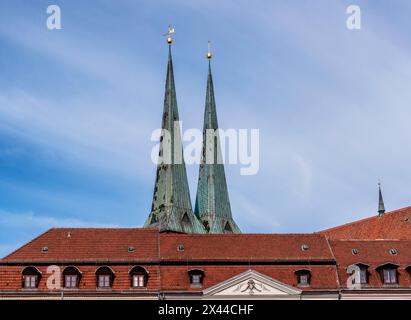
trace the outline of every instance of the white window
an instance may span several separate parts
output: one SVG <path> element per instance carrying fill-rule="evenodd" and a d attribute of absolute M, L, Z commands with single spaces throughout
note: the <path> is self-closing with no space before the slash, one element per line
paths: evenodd
<path fill-rule="evenodd" d="M 77 276 L 75 275 L 66 275 L 65 278 L 65 287 L 68 288 L 76 288 L 77 286 Z"/>
<path fill-rule="evenodd" d="M 299 284 L 302 285 L 308 285 L 309 278 L 308 274 L 300 274 L 299 277 Z"/>
<path fill-rule="evenodd" d="M 396 269 L 383 269 L 384 283 L 387 284 L 393 284 L 397 283 L 397 280 Z"/>
<path fill-rule="evenodd" d="M 192 284 L 197 285 L 201 284 L 201 275 L 199 274 L 193 274 L 192 277 Z"/>
<path fill-rule="evenodd" d="M 143 274 L 136 274 L 138 275 L 133 275 L 133 287 L 144 287 L 145 277 Z"/>
<path fill-rule="evenodd" d="M 110 287 L 110 275 L 99 275 L 99 287 L 102 288 L 106 288 Z"/>
<path fill-rule="evenodd" d="M 365 268 L 361 268 L 360 271 L 360 284 L 367 284 L 368 281 L 367 276 L 367 270 Z"/>
<path fill-rule="evenodd" d="M 37 280 L 37 276 L 33 275 L 26 275 L 24 284 L 25 288 L 36 288 Z"/>

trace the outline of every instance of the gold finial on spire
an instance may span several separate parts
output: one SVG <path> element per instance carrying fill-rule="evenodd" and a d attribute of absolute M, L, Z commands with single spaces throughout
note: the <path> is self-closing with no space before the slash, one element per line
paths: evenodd
<path fill-rule="evenodd" d="M 170 25 L 168 26 L 168 30 L 166 34 L 163 35 L 166 36 L 167 36 L 167 42 L 169 45 L 173 42 L 172 35 L 175 31 L 175 28 Z"/>
<path fill-rule="evenodd" d="M 207 58 L 209 61 L 212 57 L 211 48 L 211 43 L 212 42 L 208 41 L 208 47 Z"/>

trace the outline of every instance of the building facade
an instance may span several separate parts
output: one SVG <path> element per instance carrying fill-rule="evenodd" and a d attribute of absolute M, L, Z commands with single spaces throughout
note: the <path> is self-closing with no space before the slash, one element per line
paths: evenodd
<path fill-rule="evenodd" d="M 373 217 L 311 234 L 242 234 L 232 215 L 223 163 L 218 162 L 220 147 L 218 136 L 209 136 L 207 132 L 218 130 L 218 125 L 209 51 L 207 56 L 209 60 L 203 130 L 203 152 L 201 161 L 195 207 L 192 207 L 182 149 L 180 127 L 174 123 L 179 121 L 171 48 L 172 38 L 168 36 L 169 49 L 162 126 L 163 131 L 169 134 L 162 134 L 151 210 L 143 228 L 111 229 L 52 228 L 0 260 L 0 299 L 252 299 L 411 299 L 411 207 L 386 213 L 380 189 L 378 214 Z"/>

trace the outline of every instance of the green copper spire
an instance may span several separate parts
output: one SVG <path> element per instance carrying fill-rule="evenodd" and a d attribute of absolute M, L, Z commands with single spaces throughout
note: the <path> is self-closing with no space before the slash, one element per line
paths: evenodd
<path fill-rule="evenodd" d="M 386 210 L 385 209 L 384 201 L 383 198 L 381 188 L 381 184 L 379 181 L 378 185 L 379 189 L 379 199 L 378 210 L 378 214 L 380 217 L 384 215 Z"/>
<path fill-rule="evenodd" d="M 218 125 L 210 60 L 212 56 L 209 51 L 207 57 L 209 60 L 207 86 L 204 119 L 202 157 L 200 167 L 195 209 L 195 213 L 202 221 L 206 229 L 210 233 L 242 233 L 232 217 L 223 162 L 217 160 L 221 154 L 221 148 L 219 140 L 216 136 L 211 136 L 212 132 L 218 129 Z"/>
<path fill-rule="evenodd" d="M 165 231 L 169 231 L 189 233 L 205 233 L 205 229 L 197 217 L 193 213 L 191 203 L 181 140 L 181 136 L 175 86 L 173 72 L 173 68 L 171 52 L 171 37 L 170 34 L 167 40 L 169 44 L 169 50 L 163 114 L 162 124 L 163 134 L 160 140 L 159 161 L 157 167 L 156 177 L 151 212 L 143 227 L 157 227 L 161 232 Z"/>

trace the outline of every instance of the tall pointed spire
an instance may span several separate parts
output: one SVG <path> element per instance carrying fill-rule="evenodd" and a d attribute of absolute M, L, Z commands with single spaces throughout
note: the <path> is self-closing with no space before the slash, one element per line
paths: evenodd
<path fill-rule="evenodd" d="M 205 233 L 205 229 L 197 217 L 193 214 L 183 153 L 175 86 L 174 80 L 171 47 L 172 40 L 171 35 L 175 30 L 169 27 L 167 41 L 169 45 L 167 72 L 165 89 L 164 106 L 162 122 L 162 136 L 160 140 L 159 161 L 158 161 L 154 191 L 151 212 L 144 225 L 146 227 L 157 227 L 161 232 L 165 231 L 169 231 L 189 233 Z"/>
<path fill-rule="evenodd" d="M 208 73 L 204 119 L 202 157 L 200 167 L 195 209 L 195 213 L 202 221 L 206 229 L 210 233 L 242 233 L 233 219 L 231 211 L 224 168 L 224 164 L 220 161 L 221 155 L 221 148 L 218 136 L 218 125 L 212 76 L 211 69 L 211 61 L 212 55 L 209 47 L 207 55 L 208 62 Z"/>
<path fill-rule="evenodd" d="M 386 210 L 385 209 L 384 201 L 383 198 L 381 188 L 381 184 L 379 181 L 378 185 L 379 189 L 379 199 L 378 210 L 378 214 L 380 217 L 384 215 Z"/>

